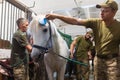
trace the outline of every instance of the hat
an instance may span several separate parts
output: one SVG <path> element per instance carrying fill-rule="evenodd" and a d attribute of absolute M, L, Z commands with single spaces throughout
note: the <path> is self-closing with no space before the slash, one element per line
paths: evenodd
<path fill-rule="evenodd" d="M 115 1 L 111 0 L 107 0 L 105 3 L 101 4 L 97 4 L 96 7 L 96 8 L 109 7 L 115 10 L 118 10 L 118 5 Z"/>

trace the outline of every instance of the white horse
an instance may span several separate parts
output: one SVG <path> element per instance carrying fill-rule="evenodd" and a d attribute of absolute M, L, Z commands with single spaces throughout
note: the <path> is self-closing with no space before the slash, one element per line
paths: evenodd
<path fill-rule="evenodd" d="M 58 73 L 57 74 L 56 80 L 64 80 L 64 76 L 66 65 L 67 60 L 63 59 L 65 58 L 59 57 L 62 56 L 68 58 L 69 54 L 67 43 L 65 41 L 58 32 L 56 27 L 54 23 L 52 21 L 48 21 L 48 23 L 42 26 L 39 23 L 39 21 L 43 20 L 46 17 L 42 15 L 38 15 L 40 16 L 34 16 L 31 22 L 30 23 L 29 27 L 33 37 L 33 45 L 36 45 L 34 46 L 36 47 L 33 46 L 33 49 L 31 54 L 32 58 L 35 58 L 42 53 L 42 50 L 45 54 L 44 55 L 44 61 L 46 68 L 49 80 L 54 80 L 54 72 Z M 49 50 L 47 51 L 49 52 L 45 53 L 47 49 Z"/>

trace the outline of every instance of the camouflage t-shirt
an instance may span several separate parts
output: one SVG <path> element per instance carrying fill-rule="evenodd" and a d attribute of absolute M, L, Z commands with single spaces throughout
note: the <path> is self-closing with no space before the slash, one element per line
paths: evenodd
<path fill-rule="evenodd" d="M 26 38 L 26 33 L 21 31 L 22 30 L 18 30 L 13 34 L 12 43 L 11 56 L 11 64 L 15 64 L 18 63 L 26 57 L 26 50 L 25 46 L 28 45 L 27 36 Z"/>
<path fill-rule="evenodd" d="M 77 42 L 77 46 L 76 44 L 77 47 L 76 48 L 77 50 L 75 54 L 77 55 L 75 56 L 82 58 L 80 59 L 88 58 L 88 54 L 87 53 L 90 49 L 91 51 L 92 46 L 92 42 L 88 39 L 87 41 L 84 36 L 79 36 L 76 40 Z"/>
<path fill-rule="evenodd" d="M 116 20 L 112 23 L 110 24 L 112 25 L 106 25 L 104 21 L 100 19 L 88 19 L 85 25 L 83 25 L 89 28 L 92 28 L 94 34 L 95 46 L 97 54 L 101 55 L 105 55 L 110 54 L 119 53 L 120 36 L 120 22 Z"/>

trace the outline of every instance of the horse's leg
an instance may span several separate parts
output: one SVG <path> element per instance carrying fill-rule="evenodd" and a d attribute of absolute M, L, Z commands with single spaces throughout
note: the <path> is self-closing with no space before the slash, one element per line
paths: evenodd
<path fill-rule="evenodd" d="M 48 75 L 49 80 L 54 80 L 53 73 L 53 72 L 46 64 L 46 68 Z"/>
<path fill-rule="evenodd" d="M 44 56 L 44 61 L 47 73 L 49 80 L 54 80 L 53 74 L 53 70 L 51 69 L 50 64 L 48 60 L 48 57 Z"/>
<path fill-rule="evenodd" d="M 57 74 L 57 80 L 64 80 L 65 71 L 66 67 L 66 64 L 64 64 L 60 69 L 58 73 Z"/>

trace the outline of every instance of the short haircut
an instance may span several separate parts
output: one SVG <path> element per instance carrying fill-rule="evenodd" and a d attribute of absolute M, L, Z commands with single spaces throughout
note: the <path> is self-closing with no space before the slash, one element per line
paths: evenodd
<path fill-rule="evenodd" d="M 25 18 L 19 18 L 16 22 L 18 27 L 21 25 L 19 24 L 23 24 L 25 21 L 29 21 Z"/>

